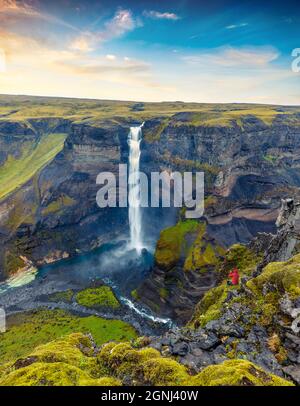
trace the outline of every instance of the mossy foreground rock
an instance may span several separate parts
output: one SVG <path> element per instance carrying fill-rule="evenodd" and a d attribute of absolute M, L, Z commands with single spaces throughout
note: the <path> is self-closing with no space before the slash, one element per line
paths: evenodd
<path fill-rule="evenodd" d="M 90 385 L 105 386 L 120 385 L 120 381 L 109 377 L 101 376 L 102 371 L 97 366 L 96 358 L 94 356 L 94 349 L 92 340 L 87 336 L 77 333 L 60 340 L 55 341 L 36 348 L 28 357 L 18 359 L 15 363 L 10 363 L 3 367 L 0 377 L 0 386 L 83 386 Z"/>
<path fill-rule="evenodd" d="M 211 365 L 196 375 L 191 375 L 186 367 L 180 364 L 176 360 L 166 357 L 162 357 L 157 350 L 150 348 L 135 349 L 128 343 L 108 343 L 103 346 L 98 356 L 98 362 L 109 370 L 109 374 L 123 381 L 136 385 L 169 386 L 183 385 L 196 386 L 294 386 L 289 381 L 268 373 L 251 362 L 243 360 L 236 360 L 226 361 L 218 365 Z"/>
<path fill-rule="evenodd" d="M 230 361 L 226 361 L 219 365 L 213 365 L 206 368 L 196 376 L 192 378 L 190 383 L 191 385 L 208 386 L 293 386 L 293 384 L 275 375 L 266 372 L 251 362 L 244 360 L 232 360 Z"/>
<path fill-rule="evenodd" d="M 116 379 L 105 377 L 97 379 L 93 379 L 79 368 L 63 363 L 35 363 L 32 365 L 13 372 L 0 381 L 0 386 L 119 386 L 120 382 Z"/>
<path fill-rule="evenodd" d="M 279 312 L 280 301 L 286 294 L 291 299 L 297 299 L 300 295 L 300 254 L 293 257 L 289 260 L 285 262 L 276 262 L 268 264 L 260 275 L 256 277 L 249 278 L 259 260 L 260 257 L 255 255 L 249 248 L 239 244 L 235 244 L 226 252 L 224 265 L 219 270 L 225 279 L 229 271 L 235 266 L 239 267 L 240 277 L 246 276 L 249 279 L 246 284 L 247 292 L 239 286 L 228 286 L 225 280 L 219 285 L 205 293 L 200 302 L 196 305 L 194 313 L 189 325 L 196 328 L 200 326 L 205 327 L 208 322 L 218 319 L 226 309 L 230 308 L 234 302 L 238 302 L 250 308 L 252 312 L 252 319 L 253 323 L 259 318 L 260 324 L 267 325 L 271 325 L 273 316 Z"/>
<path fill-rule="evenodd" d="M 205 294 L 201 300 L 197 305 L 195 309 L 194 313 L 189 325 L 196 328 L 200 326 L 204 327 L 209 321 L 214 320 L 220 317 L 222 313 L 224 301 L 226 300 L 229 291 L 237 289 L 234 287 L 230 287 L 224 283 L 216 287 L 211 289 L 207 292 Z"/>
<path fill-rule="evenodd" d="M 293 256 L 290 260 L 283 262 L 274 262 L 267 265 L 259 276 L 248 281 L 247 287 L 251 289 L 256 296 L 261 296 L 263 292 L 263 288 L 267 285 L 278 295 L 285 293 L 289 294 L 292 299 L 295 299 L 300 296 L 300 254 Z"/>
<path fill-rule="evenodd" d="M 0 386 L 115 386 L 124 384 L 129 385 L 173 386 L 178 385 L 201 386 L 292 386 L 290 382 L 271 374 L 267 373 L 252 363 L 244 360 L 232 360 L 219 365 L 209 366 L 196 375 L 191 375 L 186 367 L 180 364 L 176 360 L 162 356 L 157 350 L 147 347 L 138 349 L 127 343 L 107 343 L 98 351 L 91 337 L 80 333 L 76 333 L 63 338 L 38 347 L 28 356 L 6 364 L 0 368 Z"/>

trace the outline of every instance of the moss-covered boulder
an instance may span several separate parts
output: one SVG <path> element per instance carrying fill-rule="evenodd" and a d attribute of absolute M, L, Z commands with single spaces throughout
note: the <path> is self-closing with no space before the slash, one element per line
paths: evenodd
<path fill-rule="evenodd" d="M 286 293 L 293 299 L 295 299 L 300 296 L 300 253 L 285 262 L 275 262 L 268 264 L 260 275 L 255 278 L 253 278 L 247 282 L 247 287 L 257 296 L 261 296 L 264 290 L 265 295 L 267 288 L 271 289 L 274 294 L 279 295 Z"/>
<path fill-rule="evenodd" d="M 178 262 L 180 260 L 181 256 L 185 256 L 187 249 L 187 242 L 186 238 L 188 234 L 195 233 L 198 229 L 199 225 L 197 221 L 193 220 L 189 220 L 185 221 L 179 221 L 175 226 L 164 229 L 161 233 L 159 239 L 157 243 L 155 254 L 155 260 L 157 265 L 162 269 L 168 270 L 175 266 Z"/>
<path fill-rule="evenodd" d="M 169 386 L 176 385 L 183 385 L 186 381 L 188 376 L 186 368 L 174 360 L 169 358 L 164 358 L 157 350 L 150 348 L 134 349 L 131 345 L 124 343 L 118 344 L 112 343 L 104 345 L 98 356 L 99 363 L 108 368 L 111 374 L 121 379 L 130 379 L 132 384 L 143 385 L 153 385 L 158 386 L 165 385 Z"/>
<path fill-rule="evenodd" d="M 174 359 L 162 356 L 157 350 L 148 347 L 134 348 L 133 344 L 111 342 L 103 345 L 99 352 L 96 348 L 91 336 L 76 333 L 38 347 L 26 357 L 18 359 L 1 366 L 0 371 L 0 386 L 114 386 L 123 384 L 140 385 L 165 386 L 190 385 L 195 386 L 261 386 L 288 386 L 293 384 L 288 381 L 266 372 L 251 362 L 240 360 L 227 361 L 222 364 L 209 366 L 196 375 L 191 374 L 187 367 L 179 363 Z M 141 340 L 145 343 L 145 339 Z"/>
<path fill-rule="evenodd" d="M 58 363 L 35 363 L 29 366 L 16 371 L 11 372 L 8 376 L 0 380 L 0 386 L 117 386 L 121 384 L 119 381 L 113 378 L 105 377 L 94 379 L 92 378 L 86 373 L 80 369 L 71 365 L 60 362 Z"/>
<path fill-rule="evenodd" d="M 201 300 L 197 305 L 194 312 L 193 316 L 188 326 L 197 328 L 200 326 L 204 327 L 209 321 L 214 320 L 220 317 L 222 313 L 224 301 L 226 300 L 229 290 L 235 290 L 235 287 L 229 287 L 224 283 L 220 285 L 207 291 Z"/>
<path fill-rule="evenodd" d="M 111 288 L 107 286 L 99 286 L 101 287 L 88 288 L 80 292 L 76 295 L 76 299 L 77 303 L 85 307 L 98 308 L 105 307 L 103 308 L 117 309 L 120 307 L 120 303 L 114 294 Z"/>
<path fill-rule="evenodd" d="M 266 372 L 261 368 L 251 362 L 244 360 L 231 360 L 229 361 L 224 361 L 222 364 L 209 366 L 197 375 L 191 378 L 189 384 L 197 386 L 294 386 L 291 382 L 272 374 Z"/>
<path fill-rule="evenodd" d="M 134 385 L 174 386 L 179 385 L 204 386 L 292 386 L 293 384 L 275 375 L 267 373 L 262 369 L 249 361 L 241 360 L 236 360 L 226 361 L 222 364 L 218 365 L 211 365 L 196 375 L 192 375 L 189 370 L 174 359 L 166 357 L 162 357 L 159 352 L 151 348 L 134 349 L 130 344 L 126 343 L 120 344 L 114 343 L 110 343 L 103 346 L 98 356 L 99 364 L 105 366 L 111 375 L 123 380 L 129 381 Z"/>
<path fill-rule="evenodd" d="M 0 386 L 85 386 L 89 385 L 104 386 L 109 386 L 120 385 L 120 381 L 114 378 L 103 376 L 104 372 L 98 367 L 96 359 L 94 355 L 94 348 L 93 343 L 89 337 L 79 333 L 77 333 L 56 341 L 51 342 L 45 345 L 37 347 L 30 355 L 25 358 L 21 358 L 2 367 L 0 378 Z"/>
<path fill-rule="evenodd" d="M 199 271 L 204 270 L 208 267 L 216 266 L 221 258 L 225 253 L 225 249 L 218 244 L 210 238 L 206 238 L 206 224 L 200 222 L 197 236 L 189 250 L 186 257 L 184 265 L 184 271 Z"/>

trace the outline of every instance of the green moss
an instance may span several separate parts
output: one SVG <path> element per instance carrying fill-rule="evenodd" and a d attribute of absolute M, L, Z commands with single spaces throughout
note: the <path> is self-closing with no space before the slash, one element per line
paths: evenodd
<path fill-rule="evenodd" d="M 264 285 L 268 284 L 273 286 L 277 293 L 281 295 L 285 292 L 289 294 L 292 299 L 294 299 L 300 296 L 300 253 L 289 260 L 285 262 L 274 262 L 269 264 L 265 267 L 263 271 L 258 277 L 254 278 L 247 282 L 247 286 L 256 296 L 261 296 Z"/>
<path fill-rule="evenodd" d="M 143 132 L 143 137 L 146 141 L 151 143 L 160 139 L 161 135 L 164 130 L 168 125 L 169 124 L 169 120 L 168 119 L 164 119 L 157 125 L 150 129 L 144 129 Z"/>
<path fill-rule="evenodd" d="M 184 265 L 184 271 L 195 271 L 204 270 L 208 267 L 217 265 L 221 256 L 226 252 L 222 247 L 217 244 L 211 245 L 213 244 L 205 239 L 206 223 L 200 223 L 199 228 L 199 232 L 188 253 Z"/>
<path fill-rule="evenodd" d="M 194 313 L 189 325 L 196 328 L 200 326 L 205 326 L 209 321 L 214 320 L 220 317 L 223 309 L 223 303 L 227 297 L 229 289 L 235 289 L 235 287 L 229 287 L 224 283 L 220 285 L 207 291 L 201 300 L 197 305 L 195 309 Z"/>
<path fill-rule="evenodd" d="M 112 374 L 121 379 L 129 374 L 133 379 L 138 379 L 138 375 L 140 374 L 141 367 L 146 361 L 160 357 L 160 353 L 156 350 L 151 348 L 135 349 L 128 343 L 108 343 L 103 346 L 98 356 L 98 361 L 100 365 L 104 365 L 110 372 Z"/>
<path fill-rule="evenodd" d="M 225 361 L 221 364 L 208 366 L 204 370 L 194 377 L 191 377 L 187 384 L 193 386 L 248 386 L 294 386 L 291 382 L 272 374 L 266 372 L 262 369 L 249 361 L 243 360 L 231 360 L 229 361 Z"/>
<path fill-rule="evenodd" d="M 149 347 L 137 349 L 128 343 L 118 343 L 112 342 L 104 344 L 97 354 L 91 337 L 79 333 L 75 333 L 36 348 L 28 357 L 16 359 L 0 368 L 0 386 L 82 386 L 91 385 L 102 386 L 121 385 L 122 381 L 130 381 L 132 385 L 171 386 L 183 385 L 198 386 L 290 386 L 294 384 L 264 371 L 253 363 L 242 360 L 236 360 L 226 361 L 222 364 L 209 366 L 196 375 L 191 375 L 187 368 L 173 359 L 162 357 L 158 351 Z"/>
<path fill-rule="evenodd" d="M 109 343 L 104 346 L 100 352 L 98 358 L 100 363 L 104 363 L 104 365 L 108 367 L 111 373 L 120 378 L 121 378 L 129 374 L 133 380 L 137 380 L 138 384 L 149 385 L 176 385 L 182 384 L 187 377 L 187 371 L 185 367 L 174 360 L 167 358 L 162 358 L 159 352 L 153 348 L 134 349 L 127 343 L 116 344 L 114 343 Z"/>
<path fill-rule="evenodd" d="M 27 201 L 24 196 L 24 192 L 21 190 L 15 191 L 13 201 L 13 206 L 9 212 L 8 216 L 3 222 L 6 228 L 10 231 L 14 231 L 22 224 L 35 224 L 35 218 L 37 210 L 39 206 L 39 195 L 34 186 L 34 194 L 31 195 L 32 199 Z M 34 177 L 33 182 L 34 183 L 35 178 Z"/>
<path fill-rule="evenodd" d="M 192 233 L 197 231 L 199 225 L 197 221 L 193 220 L 189 220 L 185 221 L 180 221 L 174 226 L 166 229 L 161 232 L 160 237 L 157 243 L 155 254 L 155 260 L 158 266 L 164 269 L 168 270 L 175 266 L 181 257 L 182 253 L 186 248 L 186 243 L 185 238 L 187 234 Z"/>
<path fill-rule="evenodd" d="M 93 308 L 104 307 L 114 309 L 120 308 L 120 304 L 114 294 L 110 287 L 106 286 L 102 286 L 100 287 L 92 288 L 88 288 L 80 292 L 76 296 L 76 300 L 80 305 Z"/>
<path fill-rule="evenodd" d="M 135 289 L 131 291 L 131 295 L 133 299 L 138 300 L 140 299 L 137 289 Z"/>
<path fill-rule="evenodd" d="M 188 379 L 187 369 L 185 367 L 174 360 L 166 358 L 156 358 L 147 361 L 143 364 L 141 369 L 143 377 L 144 382 L 147 384 L 157 386 L 170 386 L 183 385 L 187 383 Z"/>
<path fill-rule="evenodd" d="M 42 214 L 45 215 L 56 213 L 63 210 L 64 208 L 72 206 L 77 203 L 76 202 L 75 200 L 68 196 L 63 194 L 64 195 L 61 195 L 59 199 L 56 200 L 51 202 L 47 207 L 42 209 Z"/>
<path fill-rule="evenodd" d="M 58 302 L 62 302 L 71 303 L 73 298 L 74 294 L 73 290 L 69 289 L 68 290 L 59 292 L 57 292 L 48 296 L 47 298 L 49 301 Z"/>
<path fill-rule="evenodd" d="M 19 357 L 22 357 L 30 353 L 37 346 L 74 332 L 91 333 L 98 345 L 102 344 L 110 340 L 126 341 L 136 337 L 136 331 L 128 324 L 119 320 L 107 320 L 95 316 L 83 317 L 74 316 L 67 312 L 60 310 L 39 310 L 39 311 L 20 314 L 8 318 L 8 330 L 4 333 L 0 334 L 0 364 Z"/>
<path fill-rule="evenodd" d="M 27 358 L 19 359 L 2 369 L 0 381 L 0 386 L 81 386 L 92 385 L 103 386 L 120 385 L 119 381 L 110 377 L 103 377 L 102 374 L 106 372 L 101 370 L 98 365 L 94 352 L 93 344 L 88 336 L 77 333 L 36 348 Z"/>
<path fill-rule="evenodd" d="M 200 326 L 205 326 L 209 321 L 217 319 L 221 316 L 224 309 L 224 303 L 230 290 L 237 290 L 239 294 L 226 303 L 226 308 L 230 308 L 236 301 L 240 303 L 251 311 L 251 317 L 243 327 L 250 329 L 253 324 L 259 324 L 269 328 L 274 332 L 274 317 L 282 317 L 279 303 L 284 294 L 288 294 L 291 299 L 297 299 L 300 295 L 300 253 L 285 262 L 277 262 L 268 264 L 260 275 L 247 281 L 247 291 L 241 290 L 240 286 L 227 286 L 226 280 L 220 285 L 208 291 L 197 305 L 191 320 L 188 326 L 196 328 Z M 253 268 L 258 258 L 251 254 L 248 249 L 242 246 L 237 245 L 232 247 L 227 253 L 227 260 L 224 274 L 227 278 L 228 267 L 230 270 L 234 266 L 238 266 L 242 275 L 245 271 L 247 275 Z M 282 352 L 279 356 L 282 359 L 284 355 Z M 251 291 L 252 295 L 248 293 Z"/>
<path fill-rule="evenodd" d="M 225 255 L 226 269 L 231 269 L 237 267 L 241 273 L 246 275 L 250 275 L 261 258 L 261 256 L 256 254 L 244 245 L 240 244 L 233 244 L 228 250 Z"/>
<path fill-rule="evenodd" d="M 107 369 L 107 373 L 121 379 L 130 377 L 131 381 L 136 385 L 169 386 L 181 385 L 200 386 L 227 386 L 231 385 L 242 386 L 250 385 L 251 386 L 292 386 L 293 384 L 281 378 L 266 372 L 251 362 L 240 360 L 225 361 L 223 364 L 210 366 L 206 368 L 197 375 L 191 375 L 186 367 L 180 364 L 174 359 L 162 357 L 159 352 L 151 348 L 135 349 L 128 343 L 108 343 L 103 346 L 98 356 L 99 365 L 104 365 Z"/>
<path fill-rule="evenodd" d="M 162 299 L 166 299 L 168 297 L 169 293 L 167 289 L 165 288 L 160 288 L 159 291 L 159 295 Z"/>
<path fill-rule="evenodd" d="M 11 156 L 8 157 L 4 165 L 0 166 L 0 200 L 13 191 L 21 186 L 28 181 L 43 167 L 51 160 L 62 150 L 66 134 L 49 134 L 49 135 L 42 137 L 37 144 L 29 143 L 24 143 L 23 146 L 21 156 L 17 159 Z"/>
<path fill-rule="evenodd" d="M 106 377 L 97 379 L 93 379 L 86 373 L 80 369 L 71 365 L 61 362 L 55 363 L 35 363 L 29 366 L 10 373 L 8 376 L 0 380 L 0 386 L 116 386 L 121 385 L 119 381 L 115 379 Z"/>

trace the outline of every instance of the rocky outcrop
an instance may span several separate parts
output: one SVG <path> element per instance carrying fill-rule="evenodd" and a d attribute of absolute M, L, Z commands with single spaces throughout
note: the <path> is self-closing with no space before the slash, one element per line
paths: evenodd
<path fill-rule="evenodd" d="M 264 248 L 265 254 L 260 264 L 258 264 L 257 270 L 258 274 L 266 264 L 276 261 L 285 261 L 299 252 L 300 248 L 300 203 L 292 198 L 282 199 L 282 204 L 276 223 L 277 229 L 277 233 L 273 236 L 269 234 L 258 234 L 257 238 L 251 242 L 251 246 L 260 246 Z"/>
<path fill-rule="evenodd" d="M 245 359 L 258 365 L 265 370 L 280 376 L 286 376 L 293 380 L 296 384 L 300 384 L 299 377 L 300 361 L 299 357 L 300 345 L 299 324 L 300 306 L 300 293 L 299 254 L 286 262 L 268 264 L 259 276 L 242 278 L 242 284 L 238 287 L 230 287 L 224 282 L 219 286 L 208 291 L 197 307 L 191 320 L 186 328 L 172 329 L 160 337 L 151 337 L 148 344 L 165 355 L 176 356 L 179 362 L 198 372 L 209 365 L 218 364 L 231 359 Z M 241 273 L 245 270 L 240 267 Z"/>
<path fill-rule="evenodd" d="M 161 356 L 154 348 L 143 348 L 143 339 L 137 339 L 133 345 L 126 343 L 116 343 L 112 342 L 105 344 L 100 348 L 96 345 L 91 335 L 85 335 L 77 333 L 41 346 L 35 349 L 32 354 L 24 358 L 20 358 L 10 365 L 5 365 L 0 372 L 0 386 L 84 386 L 88 385 L 101 386 L 185 386 L 294 386 L 290 382 L 263 370 L 254 364 L 243 360 L 232 360 L 217 366 L 210 366 L 199 374 L 191 373 L 185 366 L 181 365 L 173 359 Z"/>

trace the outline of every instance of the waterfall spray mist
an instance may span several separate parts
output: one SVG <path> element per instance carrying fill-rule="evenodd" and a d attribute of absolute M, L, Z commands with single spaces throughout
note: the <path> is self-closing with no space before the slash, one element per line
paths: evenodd
<path fill-rule="evenodd" d="M 130 247 L 136 249 L 139 253 L 143 247 L 142 240 L 141 213 L 140 206 L 140 181 L 139 177 L 140 161 L 140 157 L 141 153 L 140 148 L 140 144 L 142 136 L 142 126 L 135 127 L 131 127 L 130 130 L 128 139 L 129 149 L 129 166 L 128 189 L 129 216 L 130 238 Z"/>

